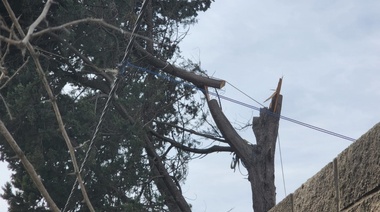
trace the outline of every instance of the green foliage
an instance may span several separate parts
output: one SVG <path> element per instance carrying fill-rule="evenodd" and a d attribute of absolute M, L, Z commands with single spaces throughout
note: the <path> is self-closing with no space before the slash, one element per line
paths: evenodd
<path fill-rule="evenodd" d="M 127 113 L 135 120 L 134 124 L 123 118 L 115 107 L 111 104 L 104 118 L 103 123 L 82 173 L 91 202 L 98 211 L 167 211 L 164 199 L 153 182 L 154 177 L 142 140 L 149 136 L 159 154 L 163 154 L 169 147 L 163 140 L 149 135 L 142 126 L 147 126 L 160 134 L 190 145 L 195 145 L 188 135 L 173 127 L 173 125 L 189 126 L 202 123 L 199 110 L 200 104 L 193 99 L 194 91 L 181 85 L 177 85 L 155 76 L 132 69 L 128 69 L 124 80 L 119 84 L 117 92 L 118 102 L 125 106 Z M 67 131 L 75 147 L 78 161 L 82 162 L 106 100 L 101 94 L 108 91 L 109 85 L 104 78 L 97 73 L 93 67 L 106 68 L 113 67 L 121 61 L 129 38 L 117 32 L 93 23 L 83 23 L 67 27 L 63 30 L 45 34 L 32 39 L 32 43 L 40 54 L 39 58 L 55 95 Z M 35 64 L 30 60 L 22 72 L 14 78 L 5 89 L 0 90 L 11 110 L 14 119 L 10 119 L 4 107 L 0 106 L 1 118 L 27 157 L 33 165 L 53 199 L 60 208 L 64 207 L 75 179 L 72 165 L 65 142 L 62 137 L 51 104 L 35 70 Z M 169 1 L 153 1 L 152 12 L 153 32 L 148 31 L 149 20 L 145 18 L 138 33 L 147 36 L 153 33 L 153 54 L 168 60 L 176 54 L 178 41 L 176 36 L 179 26 L 195 23 L 198 12 L 208 10 L 212 1 Z M 50 10 L 46 19 L 38 29 L 56 26 L 72 21 L 84 18 L 100 18 L 113 25 L 128 30 L 132 29 L 136 16 L 136 12 L 140 10 L 142 1 L 108 0 L 81 1 L 65 0 L 53 5 Z M 9 163 L 9 168 L 13 171 L 12 181 L 4 186 L 2 197 L 9 202 L 9 211 L 47 211 L 47 205 L 27 174 L 24 168 L 2 136 L 0 142 L 0 159 Z M 44 6 L 43 1 L 35 1 L 24 0 L 10 2 L 24 30 L 38 17 Z M 181 151 L 162 157 L 170 174 L 178 181 L 183 181 L 186 177 L 189 154 Z M 28 55 L 24 56 L 12 45 L 5 64 L 11 75 L 18 69 Z M 76 189 L 69 204 L 69 210 L 84 211 L 88 210 L 82 201 L 82 194 Z M 129 60 L 138 66 L 154 69 L 134 50 Z M 11 22 L 3 5 L 0 5 L 1 14 L 9 27 Z M 138 43 L 145 47 L 150 45 L 147 40 L 137 39 Z M 87 64 L 80 57 L 88 58 L 93 64 Z M 7 31 L 0 31 L 2 35 L 8 37 Z"/>

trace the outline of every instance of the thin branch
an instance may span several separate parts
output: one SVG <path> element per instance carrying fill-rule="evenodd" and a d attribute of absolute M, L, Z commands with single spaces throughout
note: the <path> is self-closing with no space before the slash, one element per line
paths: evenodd
<path fill-rule="evenodd" d="M 60 210 L 55 203 L 49 194 L 42 182 L 41 179 L 35 170 L 33 166 L 26 157 L 24 153 L 18 145 L 2 121 L 0 119 L 0 132 L 4 137 L 8 143 L 20 159 L 23 165 L 30 176 L 33 182 L 34 183 L 41 194 L 45 199 L 49 206 L 52 211 L 56 211 L 59 212 Z"/>
<path fill-rule="evenodd" d="M 154 120 L 154 122 L 163 124 L 168 125 L 172 127 L 174 127 L 176 128 L 190 133 L 196 135 L 211 139 L 217 141 L 225 143 L 229 143 L 224 139 L 223 139 L 207 134 L 195 131 L 196 130 L 187 129 L 183 127 L 178 126 L 170 123 L 162 122 Z"/>
<path fill-rule="evenodd" d="M 1 91 L 4 87 L 6 87 L 7 84 L 21 71 L 29 61 L 29 56 L 26 61 L 21 65 L 11 77 L 7 79 L 7 80 L 0 88 Z"/>
<path fill-rule="evenodd" d="M 7 112 L 9 116 L 10 120 L 13 120 L 13 117 L 6 101 L 5 102 L 5 98 L 0 94 L 0 97 L 3 102 Z"/>
<path fill-rule="evenodd" d="M 78 25 L 82 23 L 94 23 L 99 24 L 103 26 L 119 32 L 120 33 L 124 35 L 131 35 L 132 33 L 110 24 L 106 22 L 102 19 L 89 18 L 86 18 L 82 19 L 76 20 L 54 27 L 50 27 L 34 33 L 30 36 L 33 37 L 39 36 L 45 33 L 51 32 L 59 30 L 68 30 L 65 28 L 71 27 L 75 25 Z M 134 34 L 134 36 L 150 41 L 154 42 L 152 39 L 142 35 Z"/>
<path fill-rule="evenodd" d="M 22 42 L 20 41 L 11 39 L 0 35 L 0 41 L 3 41 L 10 44 L 14 45 L 18 47 L 22 45 Z"/>
<path fill-rule="evenodd" d="M 53 2 L 52 0 L 48 0 L 45 4 L 44 8 L 40 15 L 39 16 L 29 27 L 28 31 L 26 35 L 22 41 L 25 44 L 29 42 L 31 34 L 32 34 L 35 29 L 40 23 L 41 21 L 45 19 L 50 7 Z"/>
<path fill-rule="evenodd" d="M 150 130 L 150 133 L 155 136 L 169 143 L 179 149 L 190 152 L 200 154 L 207 154 L 215 152 L 233 152 L 232 148 L 231 147 L 223 146 L 219 146 L 215 145 L 209 148 L 204 149 L 192 148 L 177 142 L 176 141 L 166 137 L 159 134 L 153 130 Z"/>
<path fill-rule="evenodd" d="M 87 64 L 91 67 L 95 69 L 96 73 L 100 75 L 106 79 L 107 81 L 107 82 L 111 83 L 113 80 L 110 76 L 103 71 L 101 71 L 101 69 L 93 64 L 89 59 L 78 50 L 74 47 L 68 43 L 68 42 L 61 38 L 59 36 L 52 32 L 49 32 L 49 35 L 53 36 L 55 38 L 59 41 L 66 45 L 70 50 L 71 50 Z"/>
<path fill-rule="evenodd" d="M 36 70 L 46 90 L 51 101 L 50 101 L 53 107 L 60 130 L 65 141 L 68 147 L 70 155 L 74 168 L 82 193 L 84 200 L 89 208 L 90 211 L 95 211 L 88 197 L 81 175 L 79 174 L 79 170 L 75 156 L 75 152 L 69 137 L 65 129 L 65 127 L 54 95 L 47 80 L 44 72 L 39 60 L 38 55 L 35 51 L 33 47 L 27 39 L 25 44 L 33 59 L 36 66 Z M 8 13 L 19 32 L 24 38 L 25 35 L 21 28 L 21 27 L 18 21 L 15 17 L 15 15 L 9 4 L 7 0 L 3 0 L 3 2 L 6 7 Z"/>
<path fill-rule="evenodd" d="M 16 17 L 7 0 L 2 0 L 3 3 L 13 23 L 15 24 L 16 28 L 21 36 L 24 37 L 25 37 L 25 34 L 21 27 L 21 26 L 18 21 Z"/>

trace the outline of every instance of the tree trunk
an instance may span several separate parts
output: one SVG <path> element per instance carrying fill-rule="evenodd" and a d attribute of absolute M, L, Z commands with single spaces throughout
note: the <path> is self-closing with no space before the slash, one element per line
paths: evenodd
<path fill-rule="evenodd" d="M 208 103 L 211 113 L 216 124 L 224 137 L 233 149 L 239 159 L 240 158 L 247 169 L 249 176 L 248 178 L 251 183 L 253 206 L 254 212 L 266 212 L 275 205 L 274 165 L 274 157 L 276 141 L 278 133 L 279 121 L 279 115 L 281 110 L 282 96 L 278 94 L 272 99 L 272 105 L 269 109 L 265 108 L 261 109 L 260 113 L 260 117 L 255 117 L 253 121 L 253 129 L 258 143 L 255 145 L 249 143 L 240 137 L 221 110 L 216 100 L 209 100 Z M 276 113 L 274 113 L 274 108 L 276 108 Z"/>
<path fill-rule="evenodd" d="M 252 161 L 253 169 L 248 169 L 249 175 L 249 180 L 251 183 L 253 206 L 255 212 L 265 212 L 272 208 L 275 204 L 276 193 L 274 171 L 275 171 L 274 162 L 276 142 L 278 134 L 279 122 L 279 115 L 281 110 L 282 96 L 278 94 L 278 99 L 274 98 L 272 101 L 272 107 L 268 109 L 266 108 L 260 109 L 260 117 L 254 117 L 252 126 L 256 139 L 258 150 Z M 277 106 L 275 107 L 274 99 L 277 99 Z M 276 112 L 274 112 L 274 108 L 276 108 Z"/>

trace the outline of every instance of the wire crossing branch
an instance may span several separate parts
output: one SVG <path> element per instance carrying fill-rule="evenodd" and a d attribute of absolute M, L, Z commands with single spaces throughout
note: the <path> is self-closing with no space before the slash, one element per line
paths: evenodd
<path fill-rule="evenodd" d="M 255 212 L 263 212 L 267 211 L 275 205 L 274 163 L 274 156 L 279 124 L 279 115 L 281 110 L 282 96 L 278 93 L 273 96 L 270 108 L 262 108 L 260 112 L 260 116 L 253 119 L 253 130 L 257 140 L 256 145 L 250 144 L 238 134 L 222 111 L 215 99 L 208 101 L 208 105 L 214 120 L 219 129 L 226 140 L 230 145 L 236 154 L 238 158 L 240 158 L 247 169 L 252 192 L 253 208 Z M 273 113 L 275 109 L 277 113 Z"/>

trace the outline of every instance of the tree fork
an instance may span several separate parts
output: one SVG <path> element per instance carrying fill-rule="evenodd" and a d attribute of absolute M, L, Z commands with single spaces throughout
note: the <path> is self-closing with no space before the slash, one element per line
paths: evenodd
<path fill-rule="evenodd" d="M 216 124 L 223 136 L 233 149 L 237 156 L 241 159 L 248 171 L 248 178 L 251 184 L 253 206 L 254 212 L 266 212 L 275 205 L 275 197 L 274 166 L 274 157 L 277 135 L 278 137 L 279 119 L 282 102 L 282 95 L 280 95 L 279 91 L 282 79 L 280 79 L 278 87 L 272 98 L 271 106 L 269 108 L 262 108 L 260 111 L 260 116 L 253 119 L 253 130 L 257 141 L 255 145 L 249 143 L 238 134 L 220 108 L 216 99 L 207 101 L 212 116 Z"/>

